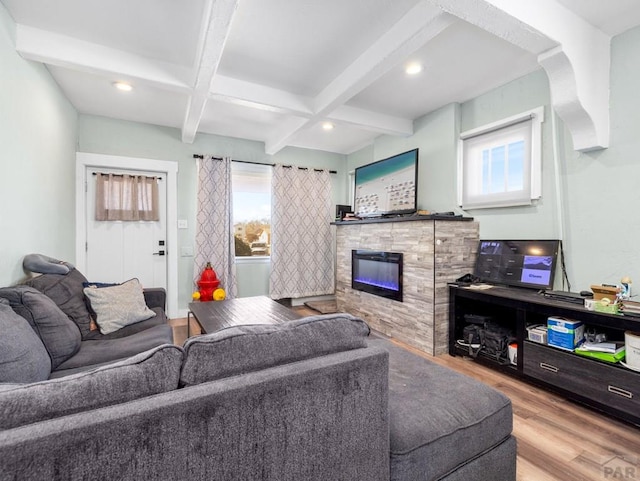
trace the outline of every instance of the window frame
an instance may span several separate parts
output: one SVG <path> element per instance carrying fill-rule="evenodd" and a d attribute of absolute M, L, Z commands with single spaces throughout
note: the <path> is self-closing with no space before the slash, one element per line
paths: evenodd
<path fill-rule="evenodd" d="M 533 201 L 541 198 L 542 170 L 542 124 L 544 120 L 544 105 L 489 124 L 465 131 L 460 133 L 458 147 L 457 203 L 464 209 L 480 209 L 530 205 Z M 469 170 L 465 169 L 467 146 L 475 144 L 475 149 L 481 150 L 482 138 L 485 137 L 487 149 L 501 134 L 505 138 L 512 135 L 516 125 L 528 123 L 527 129 L 530 147 L 528 151 L 529 158 L 525 160 L 524 172 L 529 174 L 529 182 L 526 189 L 486 194 L 465 192 L 465 188 L 471 183 L 466 176 L 470 175 Z"/>
<path fill-rule="evenodd" d="M 271 192 L 272 165 L 268 164 L 263 164 L 243 162 L 234 162 L 232 165 L 232 196 L 236 195 L 233 179 L 234 175 L 243 175 L 259 177 L 264 177 L 269 182 L 269 192 Z M 237 256 L 234 251 L 235 262 L 240 264 L 247 263 L 269 263 L 272 255 L 241 256 Z M 232 226 L 234 238 L 235 236 L 235 230 L 236 220 L 232 213 L 233 219 Z M 269 225 L 271 226 L 271 211 L 270 214 L 270 221 Z M 235 201 L 233 204 L 235 210 Z"/>

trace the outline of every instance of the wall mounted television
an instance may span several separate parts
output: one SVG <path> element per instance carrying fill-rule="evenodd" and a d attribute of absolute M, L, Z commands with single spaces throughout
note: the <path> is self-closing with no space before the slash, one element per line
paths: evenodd
<path fill-rule="evenodd" d="M 366 165 L 355 169 L 355 179 L 354 212 L 357 217 L 376 217 L 388 215 L 413 214 L 417 209 L 418 148 Z"/>
<path fill-rule="evenodd" d="M 560 240 L 480 240 L 479 244 L 474 273 L 481 281 L 501 285 L 549 290 L 553 289 L 555 271 L 560 245 Z"/>

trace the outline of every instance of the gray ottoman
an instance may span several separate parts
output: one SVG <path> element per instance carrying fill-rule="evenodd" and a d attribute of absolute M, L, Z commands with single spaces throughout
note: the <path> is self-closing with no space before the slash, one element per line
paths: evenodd
<path fill-rule="evenodd" d="M 512 481 L 516 479 L 516 442 L 512 435 L 512 410 L 510 400 L 500 392 L 475 380 L 438 365 L 403 349 L 384 339 L 371 338 L 369 343 L 386 349 L 389 353 L 390 477 L 391 481 L 473 480 Z"/>

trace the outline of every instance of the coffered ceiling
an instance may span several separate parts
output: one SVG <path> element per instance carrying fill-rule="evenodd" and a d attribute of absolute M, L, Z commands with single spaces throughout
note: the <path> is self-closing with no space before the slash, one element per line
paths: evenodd
<path fill-rule="evenodd" d="M 506 0 L 5 0 L 0 0 L 16 23 L 16 49 L 24 58 L 44 63 L 78 112 L 179 128 L 184 142 L 192 142 L 200 132 L 263 141 L 270 155 L 289 145 L 347 154 L 361 148 L 383 133 L 404 136 L 412 134 L 413 120 L 446 104 L 465 101 L 541 67 L 539 54 L 563 43 L 552 32 L 540 27 L 545 7 L 552 7 L 602 32 L 607 38 L 640 24 L 640 2 L 633 0 L 541 0 L 536 3 L 542 18 L 518 17 L 503 28 L 491 28 L 487 13 L 495 12 Z M 413 62 L 422 65 L 422 72 L 409 76 L 404 69 Z M 116 80 L 130 84 L 134 90 L 123 93 L 112 86 Z M 517 41 L 527 36 L 536 36 L 535 43 Z M 330 131 L 322 128 L 327 121 L 334 127 Z M 529 0 L 510 0 L 512 6 Z M 549 15 L 550 24 L 559 17 Z"/>

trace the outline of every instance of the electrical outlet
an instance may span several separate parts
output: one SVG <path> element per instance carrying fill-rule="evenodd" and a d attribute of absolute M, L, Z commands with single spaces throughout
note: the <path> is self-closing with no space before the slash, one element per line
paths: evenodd
<path fill-rule="evenodd" d="M 181 249 L 181 256 L 184 257 L 193 257 L 194 255 L 194 250 L 192 246 L 182 246 Z"/>

